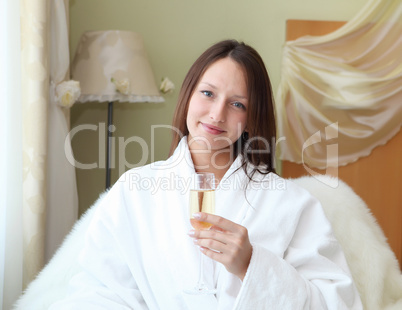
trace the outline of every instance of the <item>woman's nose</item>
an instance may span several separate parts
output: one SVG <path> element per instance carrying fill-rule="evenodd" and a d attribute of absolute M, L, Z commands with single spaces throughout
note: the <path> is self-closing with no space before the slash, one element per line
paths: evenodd
<path fill-rule="evenodd" d="M 216 122 L 224 122 L 226 117 L 225 105 L 224 101 L 219 101 L 212 105 L 210 112 L 210 118 Z"/>

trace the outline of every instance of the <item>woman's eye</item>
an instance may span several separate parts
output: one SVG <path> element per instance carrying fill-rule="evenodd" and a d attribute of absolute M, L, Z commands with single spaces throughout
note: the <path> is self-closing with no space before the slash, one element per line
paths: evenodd
<path fill-rule="evenodd" d="M 245 109 L 245 106 L 240 102 L 234 102 L 233 105 L 234 106 L 238 108 Z"/>
<path fill-rule="evenodd" d="M 201 94 L 202 92 L 205 96 L 209 97 L 212 97 L 213 95 L 211 91 L 201 91 Z"/>

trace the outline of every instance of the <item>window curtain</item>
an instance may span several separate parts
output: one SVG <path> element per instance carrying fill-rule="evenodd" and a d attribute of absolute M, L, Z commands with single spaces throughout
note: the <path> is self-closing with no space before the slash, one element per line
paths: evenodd
<path fill-rule="evenodd" d="M 307 36 L 285 43 L 283 52 L 281 80 L 277 96 L 276 110 L 278 122 L 278 151 L 280 159 L 295 162 L 322 169 L 332 166 L 341 166 L 356 161 L 361 157 L 369 155 L 374 148 L 384 144 L 400 130 L 402 120 L 402 2 L 398 0 L 370 0 L 354 18 L 339 29 L 327 35 L 317 37 Z M 337 143 L 339 147 L 332 157 L 328 156 L 328 146 L 332 143 Z"/>
<path fill-rule="evenodd" d="M 22 84 L 21 90 L 22 98 L 23 135 L 22 139 L 23 173 L 23 201 L 22 205 L 23 219 L 22 223 L 23 239 L 23 288 L 31 281 L 44 264 L 46 205 L 46 184 L 48 112 L 49 76 L 48 61 L 48 42 L 47 38 L 49 25 L 48 16 L 48 5 L 47 0 L 21 0 L 20 4 L 21 40 L 21 64 L 22 74 L 21 78 Z"/>
<path fill-rule="evenodd" d="M 12 303 L 18 296 L 22 288 L 22 214 L 22 117 L 21 90 L 20 49 L 20 36 L 19 1 L 9 0 L 0 2 L 0 41 L 2 45 L 0 52 L 0 94 L 1 98 L 0 129 L 1 135 L 0 172 L 0 310 L 10 310 Z"/>
<path fill-rule="evenodd" d="M 78 205 L 74 167 L 69 164 L 65 154 L 71 154 L 71 147 L 68 132 L 68 109 L 63 106 L 61 99 L 66 92 L 60 91 L 58 87 L 69 74 L 67 6 L 68 0 L 7 0 L 1 2 L 1 28 L 2 42 L 8 42 L 1 51 L 2 67 L 8 70 L 1 70 L 2 85 L 6 86 L 2 97 L 1 132 L 7 136 L 2 139 L 4 146 L 0 152 L 2 166 L 0 196 L 1 201 L 0 218 L 0 302 L 1 310 L 11 309 L 12 304 L 49 259 L 77 219 Z"/>
<path fill-rule="evenodd" d="M 70 62 L 68 32 L 68 0 L 52 0 L 50 3 L 50 50 L 49 54 L 50 64 L 50 92 L 48 110 L 48 124 L 49 128 L 48 133 L 47 190 L 47 206 L 45 261 L 50 259 L 72 227 L 78 216 L 78 195 L 77 191 L 75 169 L 67 159 L 66 154 L 72 154 L 69 132 L 69 109 L 63 106 L 61 102 L 63 94 L 62 90 L 64 86 L 64 94 L 68 96 L 69 87 L 65 86 L 68 85 L 69 72 Z M 73 104 L 70 99 L 70 104 Z M 65 96 L 64 99 L 69 98 Z"/>

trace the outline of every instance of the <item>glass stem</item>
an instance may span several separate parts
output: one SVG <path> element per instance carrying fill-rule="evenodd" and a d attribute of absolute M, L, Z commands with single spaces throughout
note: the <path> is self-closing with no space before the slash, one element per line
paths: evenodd
<path fill-rule="evenodd" d="M 199 251 L 200 259 L 200 266 L 199 271 L 198 282 L 197 286 L 199 290 L 203 289 L 205 285 L 204 283 L 203 274 L 203 266 L 204 264 L 203 255 L 201 251 Z"/>

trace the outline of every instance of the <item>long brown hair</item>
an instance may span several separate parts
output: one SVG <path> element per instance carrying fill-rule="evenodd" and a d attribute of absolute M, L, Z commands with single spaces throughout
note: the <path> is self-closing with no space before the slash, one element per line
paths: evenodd
<path fill-rule="evenodd" d="M 172 124 L 174 129 L 170 152 L 171 155 L 177 146 L 181 138 L 189 134 L 186 121 L 189 103 L 195 89 L 206 70 L 214 63 L 218 60 L 229 57 L 243 68 L 246 79 L 248 93 L 249 103 L 247 110 L 247 133 L 243 133 L 239 139 L 233 145 L 233 158 L 242 153 L 242 166 L 251 181 L 253 175 L 257 170 L 262 173 L 275 172 L 273 151 L 275 146 L 276 128 L 271 83 L 266 69 L 262 59 L 256 50 L 242 42 L 234 40 L 226 40 L 217 43 L 206 50 L 193 64 L 187 74 L 183 82 L 180 92 Z M 247 163 L 252 163 L 254 167 L 251 172 L 247 170 Z"/>

